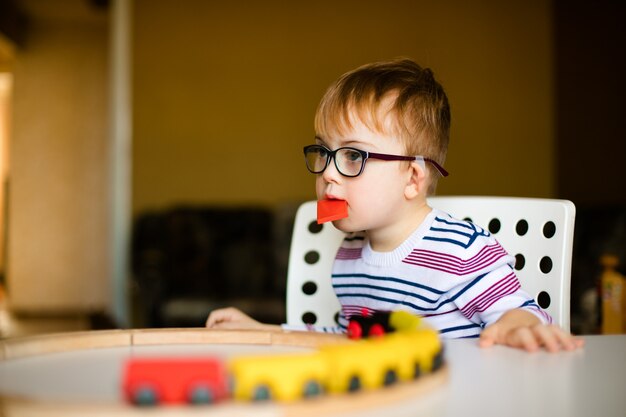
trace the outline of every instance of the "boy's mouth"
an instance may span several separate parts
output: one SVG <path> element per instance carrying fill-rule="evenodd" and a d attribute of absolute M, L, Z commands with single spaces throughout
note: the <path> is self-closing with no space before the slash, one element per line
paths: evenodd
<path fill-rule="evenodd" d="M 317 223 L 320 224 L 348 217 L 348 205 L 346 200 L 337 199 L 327 197 L 326 199 L 318 200 L 317 205 Z"/>

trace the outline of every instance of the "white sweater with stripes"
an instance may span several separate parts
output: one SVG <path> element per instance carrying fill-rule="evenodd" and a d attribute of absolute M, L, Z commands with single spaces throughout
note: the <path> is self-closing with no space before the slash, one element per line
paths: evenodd
<path fill-rule="evenodd" d="M 439 210 L 433 209 L 416 231 L 394 251 L 381 253 L 373 251 L 364 234 L 352 234 L 345 239 L 337 254 L 332 273 L 332 284 L 342 307 L 338 327 L 315 329 L 328 332 L 345 332 L 349 316 L 367 311 L 388 311 L 402 309 L 422 316 L 446 338 L 477 337 L 484 327 L 496 321 L 504 313 L 512 309 L 523 308 L 536 315 L 545 323 L 551 323 L 552 319 L 521 287 L 513 268 L 515 259 L 509 255 L 489 232 L 469 222 L 458 220 Z"/>

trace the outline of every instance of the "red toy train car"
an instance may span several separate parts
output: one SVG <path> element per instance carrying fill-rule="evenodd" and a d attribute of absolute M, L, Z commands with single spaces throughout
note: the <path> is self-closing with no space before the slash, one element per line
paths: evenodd
<path fill-rule="evenodd" d="M 128 361 L 124 373 L 123 391 L 127 400 L 138 405 L 149 405 L 161 403 L 192 403 L 196 404 L 213 403 L 229 396 L 228 380 L 226 371 L 223 361 L 217 358 L 136 358 Z"/>

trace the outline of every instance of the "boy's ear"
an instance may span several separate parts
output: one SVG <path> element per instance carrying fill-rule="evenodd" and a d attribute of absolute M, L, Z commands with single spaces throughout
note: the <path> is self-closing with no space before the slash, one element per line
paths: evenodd
<path fill-rule="evenodd" d="M 409 174 L 408 180 L 406 184 L 404 193 L 406 198 L 409 200 L 411 200 L 420 196 L 424 198 L 426 197 L 427 187 L 427 175 L 426 169 L 421 166 L 416 162 L 411 162 L 409 169 Z"/>

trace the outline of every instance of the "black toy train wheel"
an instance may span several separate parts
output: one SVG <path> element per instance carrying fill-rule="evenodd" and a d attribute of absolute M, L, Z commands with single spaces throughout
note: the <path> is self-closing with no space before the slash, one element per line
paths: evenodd
<path fill-rule="evenodd" d="M 132 395 L 132 402 L 139 406 L 149 406 L 158 405 L 159 401 L 158 395 L 156 389 L 151 385 L 142 385 L 133 390 Z"/>
<path fill-rule="evenodd" d="M 395 384 L 398 380 L 398 376 L 396 371 L 392 369 L 389 369 L 385 374 L 383 382 L 384 387 L 385 386 L 389 386 Z"/>
<path fill-rule="evenodd" d="M 420 377 L 422 372 L 420 364 L 417 361 L 414 366 L 414 369 L 413 378 L 416 379 Z"/>
<path fill-rule="evenodd" d="M 443 349 L 441 349 L 436 355 L 433 360 L 432 369 L 433 372 L 437 370 L 442 367 L 444 362 L 443 355 Z"/>
<path fill-rule="evenodd" d="M 215 396 L 213 392 L 209 387 L 203 385 L 199 385 L 194 387 L 189 390 L 188 401 L 192 404 L 209 404 L 215 401 Z"/>
<path fill-rule="evenodd" d="M 322 394 L 323 390 L 321 384 L 316 381 L 312 380 L 305 383 L 303 391 L 303 397 L 308 398 L 310 398 L 318 396 Z"/>
<path fill-rule="evenodd" d="M 356 392 L 360 390 L 361 388 L 361 382 L 360 378 L 356 375 L 355 375 L 350 378 L 350 379 L 348 383 L 348 392 Z"/>
<path fill-rule="evenodd" d="M 270 400 L 271 398 L 271 393 L 270 389 L 267 385 L 261 384 L 263 385 L 258 385 L 254 390 L 253 395 L 252 397 L 254 401 L 263 401 Z"/>

